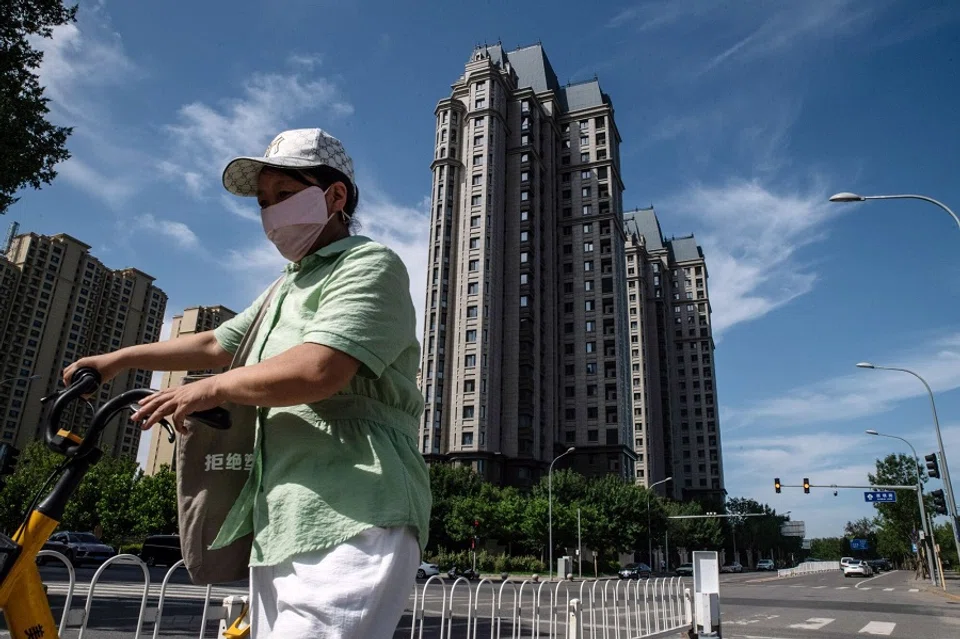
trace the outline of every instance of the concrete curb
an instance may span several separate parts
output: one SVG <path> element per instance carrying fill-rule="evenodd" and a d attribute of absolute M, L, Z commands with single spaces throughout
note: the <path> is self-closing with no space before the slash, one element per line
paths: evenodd
<path fill-rule="evenodd" d="M 923 591 L 942 596 L 956 601 L 960 601 L 960 594 L 951 593 L 951 592 L 943 590 L 942 587 L 934 586 L 927 582 L 914 581 L 914 585 Z"/>

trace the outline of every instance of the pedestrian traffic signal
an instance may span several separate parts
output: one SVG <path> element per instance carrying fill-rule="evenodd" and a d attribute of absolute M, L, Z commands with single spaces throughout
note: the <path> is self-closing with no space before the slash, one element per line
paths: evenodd
<path fill-rule="evenodd" d="M 928 477 L 932 478 L 940 478 L 937 455 L 934 453 L 925 456 Z"/>
<path fill-rule="evenodd" d="M 775 491 L 778 495 L 779 494 L 781 493 L 781 485 L 780 478 L 775 478 L 774 483 Z"/>
<path fill-rule="evenodd" d="M 810 483 L 808 478 L 804 478 L 803 481 L 803 488 L 805 493 L 809 494 L 810 492 Z"/>
<path fill-rule="evenodd" d="M 933 500 L 933 509 L 935 514 L 942 515 L 948 514 L 946 503 L 945 495 L 943 490 L 939 489 L 933 491 L 930 493 Z"/>

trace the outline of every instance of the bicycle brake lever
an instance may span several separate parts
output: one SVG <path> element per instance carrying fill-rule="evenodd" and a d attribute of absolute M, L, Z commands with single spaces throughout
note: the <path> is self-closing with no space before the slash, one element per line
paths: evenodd
<path fill-rule="evenodd" d="M 174 443 L 176 438 L 174 429 L 172 425 L 166 419 L 162 419 L 158 424 L 167 431 L 168 435 L 168 443 Z M 134 412 L 140 412 L 141 406 L 137 403 L 129 405 Z"/>

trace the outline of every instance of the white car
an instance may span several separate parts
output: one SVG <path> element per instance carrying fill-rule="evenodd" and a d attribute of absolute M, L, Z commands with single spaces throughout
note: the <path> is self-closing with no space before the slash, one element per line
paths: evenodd
<path fill-rule="evenodd" d="M 769 559 L 763 559 L 757 562 L 756 569 L 758 571 L 772 571 L 776 570 L 775 564 L 773 560 Z"/>
<path fill-rule="evenodd" d="M 440 574 L 439 567 L 435 564 L 424 562 L 422 562 L 418 569 L 416 574 L 417 578 L 421 579 Z"/>
<path fill-rule="evenodd" d="M 861 577 L 869 577 L 874 574 L 872 568 L 868 565 L 866 561 L 858 561 L 855 563 L 847 563 L 843 568 L 844 577 L 860 576 Z"/>
<path fill-rule="evenodd" d="M 859 563 L 860 560 L 856 559 L 852 557 L 842 557 L 840 561 L 840 567 L 842 571 L 846 566 Z"/>

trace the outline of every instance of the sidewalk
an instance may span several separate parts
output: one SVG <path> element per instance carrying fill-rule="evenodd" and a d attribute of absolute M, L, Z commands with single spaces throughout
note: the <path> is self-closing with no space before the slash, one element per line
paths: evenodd
<path fill-rule="evenodd" d="M 946 571 L 944 575 L 944 582 L 946 585 L 946 590 L 941 586 L 933 586 L 929 580 L 914 580 L 918 587 L 928 592 L 935 593 L 960 601 L 960 573 L 953 571 Z"/>

